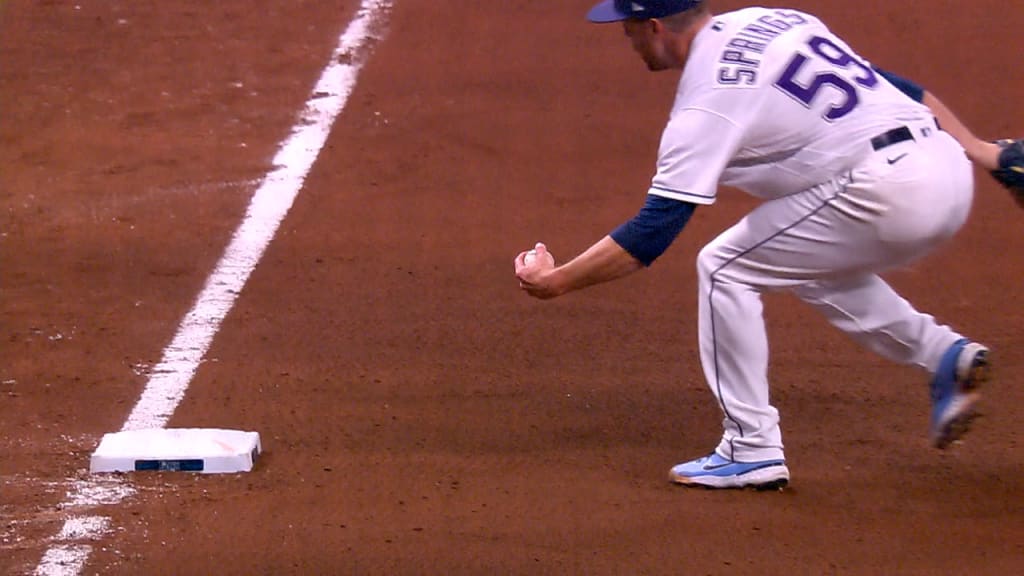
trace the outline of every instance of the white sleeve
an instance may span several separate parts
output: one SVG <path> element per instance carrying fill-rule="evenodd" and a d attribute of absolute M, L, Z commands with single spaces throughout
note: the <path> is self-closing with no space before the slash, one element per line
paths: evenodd
<path fill-rule="evenodd" d="M 730 159 L 738 148 L 742 133 L 738 125 L 719 113 L 702 108 L 686 108 L 675 112 L 664 130 L 659 148 L 657 168 L 649 193 L 658 196 L 699 204 L 711 204 L 715 201 L 720 177 Z"/>

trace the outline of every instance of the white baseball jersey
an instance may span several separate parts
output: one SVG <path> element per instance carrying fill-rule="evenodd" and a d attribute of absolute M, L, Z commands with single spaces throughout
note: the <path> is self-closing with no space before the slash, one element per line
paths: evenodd
<path fill-rule="evenodd" d="M 718 184 L 730 185 L 762 198 L 774 198 L 807 189 L 847 171 L 871 152 L 869 141 L 874 136 L 901 124 L 931 118 L 930 111 L 895 88 L 815 17 L 795 10 L 748 8 L 715 17 L 696 37 L 679 85 L 670 120 L 662 136 L 657 169 L 650 193 L 700 204 L 714 203 Z"/>

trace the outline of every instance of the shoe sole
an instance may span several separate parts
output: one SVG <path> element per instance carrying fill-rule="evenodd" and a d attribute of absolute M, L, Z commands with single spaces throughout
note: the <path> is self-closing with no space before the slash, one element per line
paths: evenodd
<path fill-rule="evenodd" d="M 750 489 L 758 491 L 781 490 L 787 486 L 789 481 L 789 470 L 784 464 L 771 466 L 751 471 L 739 476 L 731 476 L 723 477 L 710 475 L 706 476 L 690 477 L 678 475 L 669 470 L 669 478 L 671 482 L 689 487 L 695 487 L 709 489 Z"/>
<path fill-rule="evenodd" d="M 963 437 L 970 429 L 971 425 L 978 415 L 975 408 L 981 396 L 978 390 L 983 382 L 987 382 L 991 375 L 991 368 L 988 358 L 988 348 L 976 343 L 970 343 L 961 355 L 964 359 L 964 363 L 957 366 L 957 385 L 961 390 L 946 411 L 948 418 L 940 424 L 933 438 L 933 445 L 940 449 L 946 448 Z"/>

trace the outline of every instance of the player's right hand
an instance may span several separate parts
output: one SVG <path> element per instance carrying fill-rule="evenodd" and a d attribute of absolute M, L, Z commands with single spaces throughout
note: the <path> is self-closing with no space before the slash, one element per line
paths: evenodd
<path fill-rule="evenodd" d="M 519 281 L 520 287 L 531 296 L 543 299 L 551 298 L 557 295 L 553 292 L 545 281 L 555 267 L 554 257 L 547 249 L 545 244 L 538 242 L 533 250 L 524 251 L 518 254 L 514 261 L 515 273 Z"/>

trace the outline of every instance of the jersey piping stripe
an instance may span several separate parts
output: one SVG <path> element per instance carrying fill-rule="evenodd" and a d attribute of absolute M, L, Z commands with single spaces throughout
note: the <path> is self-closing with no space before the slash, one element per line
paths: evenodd
<path fill-rule="evenodd" d="M 715 319 L 714 294 L 718 282 L 716 278 L 722 270 L 739 259 L 747 255 L 796 227 L 808 219 L 831 205 L 832 201 L 845 191 L 847 187 L 852 181 L 852 174 L 848 174 L 846 180 L 835 194 L 822 200 L 821 204 L 808 212 L 792 223 L 780 229 L 769 236 L 724 262 L 709 275 L 711 285 L 708 295 L 708 301 L 713 349 L 712 353 L 715 370 L 715 384 L 716 394 L 725 417 L 736 426 L 741 438 L 746 437 L 746 433 L 741 423 L 734 419 L 729 410 L 723 394 L 719 372 L 718 349 L 718 342 Z M 730 440 L 730 452 L 729 459 L 735 460 L 735 449 Z"/>
<path fill-rule="evenodd" d="M 673 190 L 652 185 L 647 193 L 675 200 L 691 202 L 699 204 L 712 204 L 716 197 L 716 194 L 705 195 Z"/>

